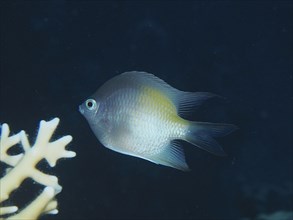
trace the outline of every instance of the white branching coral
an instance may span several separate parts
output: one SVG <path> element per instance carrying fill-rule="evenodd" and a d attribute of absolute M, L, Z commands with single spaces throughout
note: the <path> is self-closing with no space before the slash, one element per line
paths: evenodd
<path fill-rule="evenodd" d="M 9 167 L 4 175 L 0 180 L 0 218 L 6 215 L 10 214 L 7 219 L 36 219 L 43 214 L 54 214 L 58 213 L 57 206 L 57 202 L 55 199 L 55 195 L 59 193 L 63 188 L 58 184 L 58 177 L 44 173 L 36 168 L 37 164 L 42 160 L 45 159 L 51 167 L 55 166 L 58 159 L 63 158 L 70 158 L 76 156 L 75 152 L 65 150 L 66 145 L 71 142 L 73 136 L 67 135 L 52 142 L 50 140 L 59 123 L 59 118 L 56 118 L 50 121 L 41 121 L 37 137 L 33 146 L 30 145 L 26 133 L 23 131 L 9 137 L 10 130 L 8 124 L 3 124 L 1 129 L 0 146 L 0 161 L 8 165 Z M 18 206 L 9 206 L 3 207 L 3 202 L 9 199 L 10 194 L 16 189 L 19 188 L 23 181 L 28 178 L 32 178 L 36 182 L 45 186 L 43 192 L 27 206 L 18 212 Z M 23 148 L 23 152 L 16 155 L 12 155 L 8 154 L 8 150 L 17 144 Z M 0 173 L 5 173 L 2 170 Z"/>

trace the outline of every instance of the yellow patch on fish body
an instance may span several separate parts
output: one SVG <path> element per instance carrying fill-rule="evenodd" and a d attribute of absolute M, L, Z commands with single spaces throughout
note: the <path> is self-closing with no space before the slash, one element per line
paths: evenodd
<path fill-rule="evenodd" d="M 162 111 L 167 111 L 163 113 L 170 113 L 176 115 L 177 113 L 176 107 L 174 104 L 167 96 L 157 89 L 156 89 L 149 87 L 144 87 L 142 90 L 140 99 L 142 100 L 141 104 L 145 104 L 144 108 L 145 107 L 151 107 L 155 109 L 160 109 L 160 107 Z"/>
<path fill-rule="evenodd" d="M 215 95 L 200 92 L 194 93 L 181 91 L 174 88 L 169 85 L 162 80 L 149 73 L 132 71 L 121 74 L 108 81 L 91 97 L 84 102 L 79 108 L 81 113 L 85 116 L 97 138 L 108 148 L 121 153 L 141 158 L 160 164 L 176 168 L 182 170 L 188 170 L 183 150 L 174 140 L 178 139 L 182 139 L 212 153 L 219 155 L 225 155 L 222 149 L 212 137 L 224 135 L 235 129 L 235 126 L 226 124 L 217 124 L 202 122 L 193 122 L 183 119 L 179 115 L 191 109 L 192 106 L 198 105 L 203 101 Z"/>
<path fill-rule="evenodd" d="M 177 109 L 175 105 L 172 100 L 159 90 L 149 87 L 145 87 L 147 88 L 144 88 L 141 94 L 140 99 L 142 99 L 141 106 L 141 108 L 149 109 L 150 111 L 149 113 L 154 115 L 154 119 L 155 118 L 162 121 L 160 122 L 163 123 L 167 124 L 168 128 L 169 131 L 175 130 L 173 136 L 174 137 L 182 138 L 189 123 L 185 120 L 178 116 Z"/>
<path fill-rule="evenodd" d="M 175 138 L 182 138 L 186 132 L 188 122 L 178 116 L 177 113 L 176 107 L 172 101 L 164 94 L 159 90 L 149 87 L 143 87 L 139 93 L 137 100 L 137 107 L 131 115 L 130 131 L 126 137 L 124 138 L 132 140 L 127 142 L 123 148 L 130 150 L 138 156 L 150 160 L 152 156 L 161 153 L 168 144 Z"/>

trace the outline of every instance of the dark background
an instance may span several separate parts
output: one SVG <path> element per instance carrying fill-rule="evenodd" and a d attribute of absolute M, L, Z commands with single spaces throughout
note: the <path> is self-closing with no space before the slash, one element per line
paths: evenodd
<path fill-rule="evenodd" d="M 59 203 L 59 214 L 55 216 L 44 216 L 44 219 L 214 219 L 255 219 L 262 214 L 271 215 L 281 212 L 279 219 L 286 219 L 286 215 L 292 216 L 292 46 L 292 34 L 293 6 L 292 1 L 213 2 L 197 1 L 69 1 L 1 1 L 0 44 L 1 79 L 0 122 L 7 122 L 15 133 L 22 129 L 26 130 L 33 143 L 39 121 L 60 117 L 61 122 L 54 138 L 70 133 L 74 139 L 69 148 L 77 153 L 77 158 L 59 161 L 55 168 L 51 169 L 44 165 L 47 172 L 57 175 L 64 190 L 57 196 Z M 192 120 L 232 123 L 241 128 L 227 137 L 218 139 L 229 156 L 223 158 L 214 156 L 187 143 L 183 143 L 188 163 L 192 171 L 186 173 L 113 152 L 103 147 L 94 136 L 86 121 L 78 111 L 78 106 L 107 80 L 116 75 L 129 70 L 139 70 L 153 73 L 178 89 L 189 91 L 208 91 L 224 96 L 227 100 L 209 100 L 190 116 Z M 39 193 L 29 188 L 23 194 L 19 193 L 18 200 L 30 200 Z M 22 189 L 31 185 L 26 182 Z"/>

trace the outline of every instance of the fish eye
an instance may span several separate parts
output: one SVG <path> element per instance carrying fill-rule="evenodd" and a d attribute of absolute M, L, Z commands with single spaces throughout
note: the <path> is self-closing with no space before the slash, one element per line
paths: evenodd
<path fill-rule="evenodd" d="M 87 102 L 85 103 L 87 108 L 90 110 L 94 110 L 97 106 L 96 101 L 93 99 L 89 99 L 85 101 Z"/>

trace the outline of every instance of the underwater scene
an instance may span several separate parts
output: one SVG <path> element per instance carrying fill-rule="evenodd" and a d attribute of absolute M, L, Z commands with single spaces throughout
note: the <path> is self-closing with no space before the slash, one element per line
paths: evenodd
<path fill-rule="evenodd" d="M 293 1 L 67 1 L 55 1 L 1 1 L 0 6 L 0 186 L 0 218 L 57 220 L 74 219 L 182 219 L 207 220 L 293 220 L 292 80 L 293 70 Z"/>

